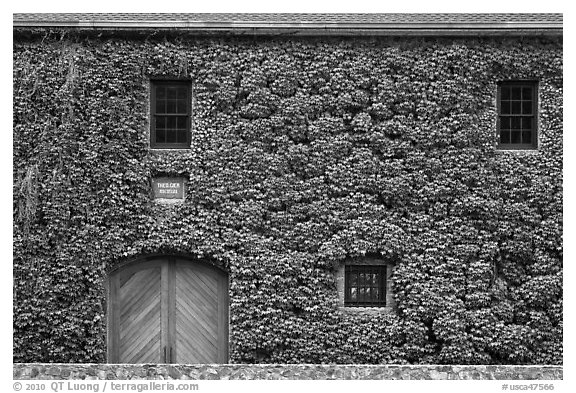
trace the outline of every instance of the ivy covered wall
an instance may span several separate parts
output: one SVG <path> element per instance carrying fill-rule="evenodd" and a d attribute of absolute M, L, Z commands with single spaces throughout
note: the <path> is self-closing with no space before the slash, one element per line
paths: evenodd
<path fill-rule="evenodd" d="M 526 38 L 351 38 L 191 37 L 184 34 L 100 35 L 80 32 L 15 30 L 13 58 L 14 132 L 14 362 L 106 362 L 106 286 L 108 268 L 130 258 L 157 253 L 179 253 L 210 260 L 226 269 L 230 276 L 230 362 L 240 363 L 562 364 L 562 39 Z M 149 79 L 160 76 L 191 78 L 193 117 L 191 149 L 182 151 L 149 150 Z M 366 255 L 378 256 L 395 263 L 392 277 L 396 311 L 378 314 L 348 313 L 338 307 L 335 273 L 344 260 Z M 513 79 L 539 80 L 539 150 L 511 153 L 496 150 L 496 82 Z M 181 204 L 158 204 L 152 200 L 150 178 L 167 174 L 187 177 L 187 200 Z"/>

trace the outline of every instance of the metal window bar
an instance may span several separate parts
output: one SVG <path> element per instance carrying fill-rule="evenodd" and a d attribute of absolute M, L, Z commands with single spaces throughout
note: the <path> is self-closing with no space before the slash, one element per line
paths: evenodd
<path fill-rule="evenodd" d="M 382 307 L 386 305 L 386 265 L 345 265 L 345 295 L 344 304 L 347 306 L 354 306 L 365 307 L 370 306 L 375 307 Z"/>

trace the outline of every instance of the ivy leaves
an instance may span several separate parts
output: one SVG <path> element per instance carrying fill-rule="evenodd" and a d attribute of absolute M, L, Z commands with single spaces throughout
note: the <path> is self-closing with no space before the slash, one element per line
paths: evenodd
<path fill-rule="evenodd" d="M 14 41 L 14 278 L 14 361 L 105 362 L 105 270 L 126 257 L 159 252 L 179 252 L 217 260 L 229 269 L 231 280 L 231 361 L 293 363 L 562 363 L 562 156 L 562 45 L 554 41 L 525 41 L 521 48 L 505 39 L 357 40 L 318 38 L 286 39 L 165 37 L 100 39 L 79 34 L 63 40 L 51 35 L 43 41 Z M 541 102 L 540 149 L 535 155 L 494 152 L 495 84 L 500 79 L 540 78 Z M 397 261 L 392 280 L 398 310 L 391 314 L 350 314 L 338 309 L 333 268 L 348 258 L 374 253 Z M 148 77 L 184 77 L 193 80 L 192 145 L 190 151 L 149 151 Z M 186 203 L 169 207 L 151 202 L 149 177 L 161 173 L 188 177 Z"/>

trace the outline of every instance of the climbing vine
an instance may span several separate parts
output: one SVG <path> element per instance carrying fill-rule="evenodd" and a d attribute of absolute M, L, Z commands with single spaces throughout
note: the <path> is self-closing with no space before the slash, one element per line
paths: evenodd
<path fill-rule="evenodd" d="M 193 37 L 180 32 L 143 35 L 15 29 L 13 56 L 14 156 L 14 362 L 106 362 L 106 270 L 125 259 L 153 253 L 171 252 L 218 260 L 230 273 L 230 362 L 299 363 L 561 364 L 562 356 L 562 40 L 535 38 L 393 38 L 287 38 Z M 151 151 L 149 147 L 149 79 L 164 76 L 191 79 L 193 88 L 193 124 L 191 149 L 184 151 Z M 396 262 L 392 279 L 397 309 L 380 315 L 347 312 L 339 308 L 334 273 L 343 260 L 375 254 Z M 530 152 L 505 152 L 496 150 L 496 82 L 517 79 L 539 80 L 539 150 Z M 183 204 L 162 205 L 152 201 L 150 179 L 159 173 L 187 176 L 187 199 Z"/>

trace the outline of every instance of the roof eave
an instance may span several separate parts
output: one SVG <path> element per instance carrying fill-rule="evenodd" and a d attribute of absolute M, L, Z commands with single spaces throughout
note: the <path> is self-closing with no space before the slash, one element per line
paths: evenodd
<path fill-rule="evenodd" d="M 562 23 L 544 23 L 540 22 L 524 23 L 515 22 L 501 23 L 320 23 L 302 22 L 298 23 L 234 22 L 160 21 L 107 21 L 81 20 L 79 21 L 15 21 L 12 25 L 16 28 L 70 28 L 86 30 L 125 30 L 170 29 L 187 31 L 191 33 L 219 33 L 269 35 L 285 34 L 292 35 L 464 35 L 563 35 Z"/>

